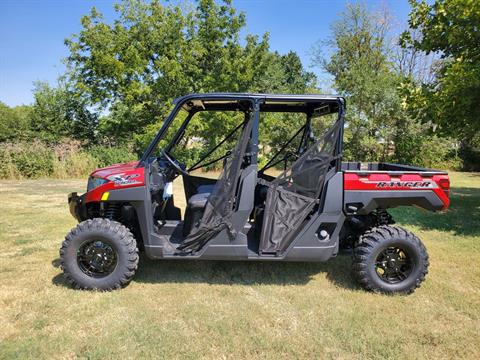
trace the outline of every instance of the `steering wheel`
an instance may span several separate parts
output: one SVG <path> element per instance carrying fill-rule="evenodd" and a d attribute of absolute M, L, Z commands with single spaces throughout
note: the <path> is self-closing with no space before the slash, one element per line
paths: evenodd
<path fill-rule="evenodd" d="M 176 160 L 169 156 L 165 150 L 162 150 L 161 154 L 173 167 L 179 174 L 182 174 L 188 176 L 190 175 L 181 167 L 180 163 L 176 161 Z"/>

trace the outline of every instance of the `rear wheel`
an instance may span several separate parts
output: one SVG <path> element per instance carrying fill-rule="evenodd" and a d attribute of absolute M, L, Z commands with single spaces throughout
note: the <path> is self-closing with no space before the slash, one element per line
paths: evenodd
<path fill-rule="evenodd" d="M 135 273 L 138 263 L 138 251 L 135 239 L 130 231 L 120 223 L 106 219 L 97 218 L 80 223 L 67 234 L 60 250 L 61 266 L 68 281 L 76 288 L 85 289 L 111 290 L 127 285 Z"/>
<path fill-rule="evenodd" d="M 363 288 L 370 291 L 391 294 L 410 294 L 423 282 L 428 271 L 429 264 L 427 251 L 421 241 L 412 233 L 402 228 L 394 226 L 379 226 L 363 234 L 355 245 L 353 253 L 353 274 Z"/>

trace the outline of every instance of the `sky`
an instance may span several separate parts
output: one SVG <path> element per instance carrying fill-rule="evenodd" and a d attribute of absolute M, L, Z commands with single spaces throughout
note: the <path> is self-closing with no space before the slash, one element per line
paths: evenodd
<path fill-rule="evenodd" d="M 81 29 L 80 18 L 94 6 L 102 13 L 107 21 L 111 21 L 116 17 L 112 6 L 118 0 L 0 0 L 0 101 L 10 106 L 33 103 L 32 89 L 34 81 L 47 81 L 53 85 L 65 68 L 61 60 L 69 54 L 63 40 Z M 338 0 L 233 0 L 234 6 L 246 14 L 247 25 L 241 34 L 263 34 L 269 31 L 271 49 L 283 54 L 291 50 L 297 52 L 306 68 L 316 73 L 322 82 L 326 79 L 320 68 L 312 67 L 310 54 L 313 45 L 319 40 L 328 38 L 331 25 L 346 6 L 347 2 Z M 374 10 L 386 6 L 395 20 L 397 32 L 406 27 L 410 7 L 407 0 L 364 0 L 370 10 Z"/>

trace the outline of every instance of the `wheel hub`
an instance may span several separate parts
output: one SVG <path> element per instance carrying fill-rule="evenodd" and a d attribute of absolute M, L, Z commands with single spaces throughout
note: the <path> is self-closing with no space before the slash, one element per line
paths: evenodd
<path fill-rule="evenodd" d="M 411 273 L 413 268 L 410 256 L 408 254 L 405 250 L 399 247 L 389 247 L 381 251 L 376 260 L 376 273 L 382 280 L 390 284 L 398 283 L 406 279 Z"/>
<path fill-rule="evenodd" d="M 82 245 L 77 252 L 77 261 L 82 272 L 91 277 L 99 278 L 107 276 L 112 273 L 116 266 L 117 262 L 117 256 L 115 251 L 109 243 L 99 240 L 92 240 Z"/>

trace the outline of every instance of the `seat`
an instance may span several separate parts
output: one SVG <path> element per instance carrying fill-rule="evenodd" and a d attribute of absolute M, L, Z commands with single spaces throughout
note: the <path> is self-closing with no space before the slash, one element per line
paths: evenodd
<path fill-rule="evenodd" d="M 214 186 L 214 184 L 209 184 L 207 185 L 200 185 L 197 189 L 197 194 L 194 195 L 190 197 L 188 201 L 187 208 L 197 209 L 198 208 L 204 208 L 206 204 L 207 200 L 209 196 L 213 190 Z"/>
<path fill-rule="evenodd" d="M 197 188 L 197 194 L 193 195 L 188 200 L 184 219 L 183 234 L 184 237 L 188 236 L 194 227 L 202 218 L 204 209 L 206 205 L 208 198 L 213 190 L 214 184 L 210 185 L 202 185 Z"/>
<path fill-rule="evenodd" d="M 188 201 L 187 208 L 193 209 L 197 209 L 199 208 L 203 209 L 205 206 L 210 193 L 199 193 L 190 197 Z"/>
<path fill-rule="evenodd" d="M 197 190 L 197 194 L 209 193 L 210 194 L 212 192 L 215 185 L 216 184 L 204 184 L 206 185 L 202 185 L 198 186 Z"/>

